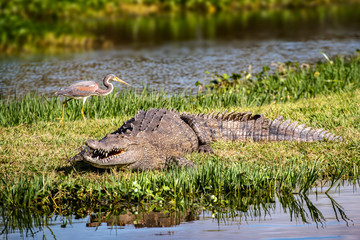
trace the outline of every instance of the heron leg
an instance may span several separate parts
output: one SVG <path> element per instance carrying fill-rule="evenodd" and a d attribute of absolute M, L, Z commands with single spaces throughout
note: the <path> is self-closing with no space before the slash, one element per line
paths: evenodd
<path fill-rule="evenodd" d="M 82 116 L 84 121 L 86 121 L 86 119 L 84 115 L 84 105 L 87 98 L 86 96 L 83 100 L 83 102 L 81 112 Z"/>
<path fill-rule="evenodd" d="M 62 117 L 60 118 L 56 118 L 61 121 L 59 122 L 62 123 L 63 123 L 64 116 L 64 112 L 65 106 L 68 101 L 72 100 L 72 98 L 68 98 L 70 99 L 66 99 L 63 103 L 62 110 Z"/>

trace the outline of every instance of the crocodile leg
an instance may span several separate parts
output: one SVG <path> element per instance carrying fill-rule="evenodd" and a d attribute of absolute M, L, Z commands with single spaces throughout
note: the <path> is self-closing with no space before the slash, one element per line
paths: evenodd
<path fill-rule="evenodd" d="M 198 151 L 200 152 L 213 154 L 214 153 L 212 149 L 210 144 L 211 142 L 210 132 L 208 131 L 209 127 L 207 126 L 205 121 L 200 121 L 193 116 L 189 115 L 182 115 L 181 118 L 184 121 L 191 127 L 197 136 L 198 138 L 199 144 Z"/>
<path fill-rule="evenodd" d="M 179 157 L 171 156 L 166 159 L 165 165 L 165 169 L 170 169 L 176 166 L 187 169 L 194 168 L 196 169 L 197 168 L 196 164 L 195 164 L 189 160 L 184 157 Z"/>

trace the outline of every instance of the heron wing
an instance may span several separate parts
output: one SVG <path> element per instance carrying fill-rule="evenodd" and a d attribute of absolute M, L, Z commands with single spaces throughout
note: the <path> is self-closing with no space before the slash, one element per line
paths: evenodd
<path fill-rule="evenodd" d="M 99 88 L 98 84 L 92 81 L 81 81 L 83 82 L 79 82 L 72 85 L 64 88 L 56 93 L 57 95 L 61 95 L 69 97 L 78 98 L 86 97 L 91 95 Z"/>
<path fill-rule="evenodd" d="M 77 83 L 70 85 L 70 87 L 74 86 L 79 87 L 77 86 L 86 87 L 97 87 L 98 85 L 96 82 L 92 81 L 80 81 L 82 82 L 77 82 Z"/>

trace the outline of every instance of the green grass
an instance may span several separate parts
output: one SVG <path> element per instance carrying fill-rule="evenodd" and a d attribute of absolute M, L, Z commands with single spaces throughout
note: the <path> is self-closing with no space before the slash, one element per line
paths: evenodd
<path fill-rule="evenodd" d="M 285 76 L 278 72 L 274 76 L 263 73 L 255 76 L 252 81 L 241 83 L 241 88 L 236 84 L 224 92 L 222 87 L 215 87 L 210 93 L 205 90 L 198 95 L 192 96 L 175 95 L 171 96 L 145 91 L 139 94 L 132 92 L 121 92 L 102 98 L 93 97 L 88 103 L 85 110 L 88 120 L 83 122 L 80 114 L 81 102 L 72 101 L 67 109 L 65 123 L 61 126 L 55 118 L 61 116 L 61 102 L 55 99 L 34 95 L 1 103 L 0 114 L 0 203 L 9 209 L 24 208 L 47 212 L 67 213 L 73 210 L 84 212 L 88 209 L 97 209 L 105 205 L 129 203 L 161 205 L 165 203 L 175 208 L 189 202 L 201 206 L 228 206 L 235 199 L 256 199 L 264 203 L 275 196 L 293 193 L 306 193 L 312 186 L 321 185 L 325 182 L 336 183 L 338 179 L 359 178 L 360 154 L 360 120 L 359 59 L 353 58 L 346 61 L 336 60 L 332 63 L 317 64 L 311 70 L 297 71 L 288 71 Z M 321 142 L 309 143 L 287 142 L 218 142 L 211 144 L 216 154 L 208 155 L 195 153 L 186 156 L 198 165 L 198 170 L 182 171 L 183 170 L 133 172 L 114 170 L 105 171 L 96 169 L 86 165 L 70 163 L 67 159 L 75 155 L 87 139 L 98 139 L 118 128 L 138 110 L 152 107 L 163 107 L 194 112 L 209 112 L 222 110 L 261 113 L 272 119 L 281 115 L 317 128 L 323 128 L 345 138 L 345 142 Z M 263 88 L 267 83 L 273 94 L 271 98 L 267 97 L 269 89 Z M 240 207 L 242 203 L 238 201 L 236 206 Z M 256 76 L 259 82 L 254 81 Z M 289 95 L 293 97 L 280 97 Z"/>

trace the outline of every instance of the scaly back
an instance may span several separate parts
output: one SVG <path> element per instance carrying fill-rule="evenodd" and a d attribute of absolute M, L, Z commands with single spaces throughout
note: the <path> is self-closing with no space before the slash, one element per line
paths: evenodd
<path fill-rule="evenodd" d="M 290 119 L 283 121 L 284 117 L 280 116 L 273 121 L 263 116 L 265 115 L 254 115 L 250 112 L 245 112 L 241 113 L 233 112 L 228 113 L 224 112 L 214 112 L 210 114 L 195 114 L 182 113 L 182 116 L 191 116 L 198 125 L 201 130 L 207 132 L 212 140 L 216 140 L 220 139 L 227 140 L 235 140 L 240 141 L 248 139 L 251 139 L 255 141 L 267 140 L 274 141 L 302 141 L 306 142 L 326 140 L 331 141 L 342 141 L 343 139 L 323 129 L 318 129 L 304 126 L 305 124 L 299 124 L 297 121 L 293 122 Z"/>

